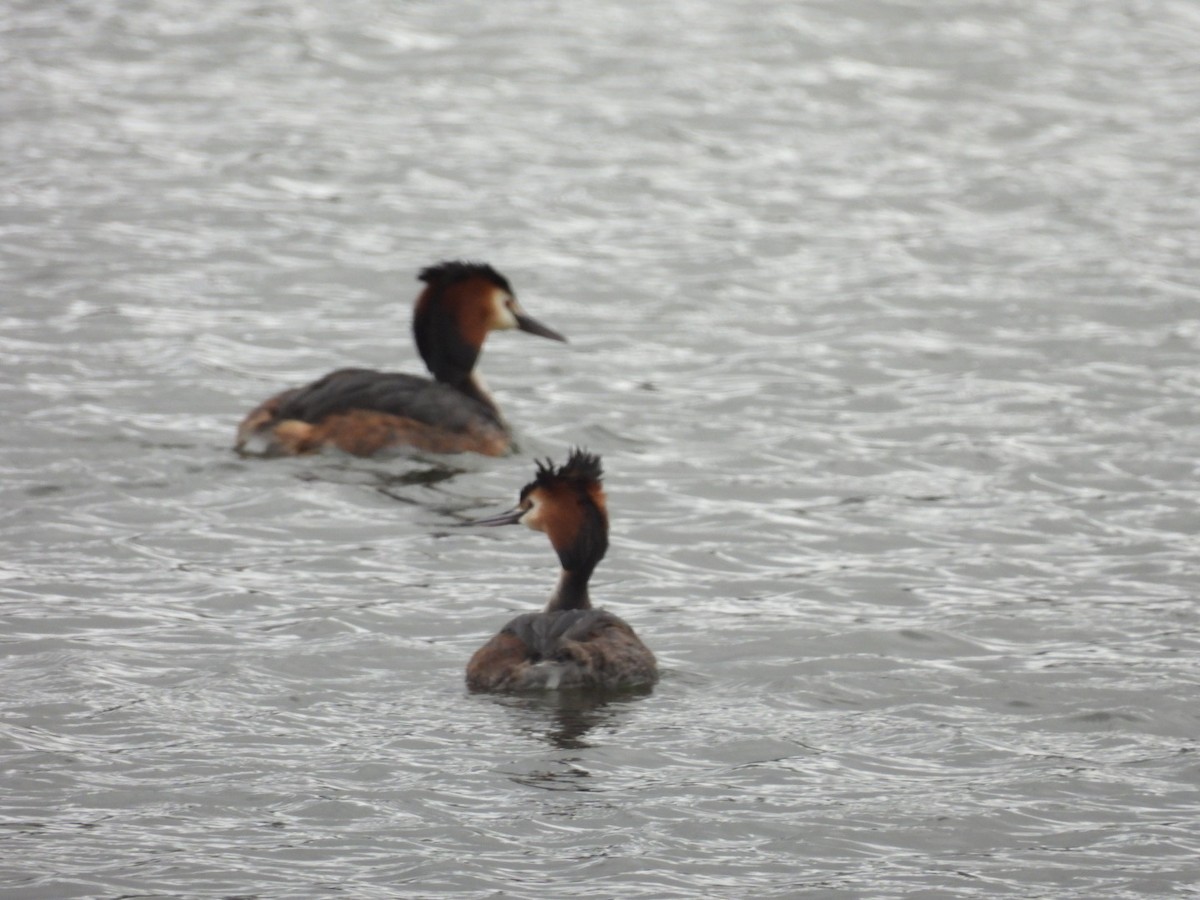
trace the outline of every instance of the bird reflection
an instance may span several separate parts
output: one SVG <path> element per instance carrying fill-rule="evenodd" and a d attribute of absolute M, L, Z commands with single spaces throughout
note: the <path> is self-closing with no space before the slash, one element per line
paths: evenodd
<path fill-rule="evenodd" d="M 557 691 L 540 694 L 511 695 L 493 698 L 495 702 L 511 710 L 517 717 L 517 731 L 544 740 L 556 752 L 549 760 L 543 759 L 538 766 L 526 771 L 508 773 L 514 782 L 543 790 L 587 792 L 595 789 L 590 782 L 593 777 L 582 754 L 578 753 L 593 746 L 585 736 L 596 728 L 616 728 L 634 704 L 652 692 L 652 687 L 647 686 L 636 690 L 604 693 L 575 691 Z"/>
<path fill-rule="evenodd" d="M 333 457 L 318 465 L 296 472 L 294 477 L 301 482 L 320 482 L 343 485 L 358 485 L 373 488 L 380 493 L 403 503 L 416 504 L 416 500 L 409 496 L 409 489 L 416 487 L 429 487 L 451 479 L 470 470 L 436 462 L 428 463 L 419 457 L 410 456 L 413 467 L 400 471 L 365 466 L 359 461 L 349 461 Z"/>
<path fill-rule="evenodd" d="M 522 732 L 542 739 L 556 749 L 569 750 L 583 749 L 592 746 L 584 737 L 598 726 L 615 726 L 632 705 L 653 691 L 651 685 L 635 689 L 616 692 L 578 691 L 553 691 L 504 697 L 496 700 L 519 714 L 518 729 Z"/>
<path fill-rule="evenodd" d="M 376 482 L 375 487 L 378 492 L 393 499 L 406 503 L 416 502 L 409 496 L 409 489 L 413 487 L 430 487 L 464 473 L 465 469 L 437 464 L 427 466 L 400 473 L 382 472 L 376 473 Z"/>

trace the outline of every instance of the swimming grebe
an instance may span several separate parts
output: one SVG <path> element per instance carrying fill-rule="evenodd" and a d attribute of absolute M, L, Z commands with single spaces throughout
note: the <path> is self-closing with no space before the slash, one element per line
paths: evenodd
<path fill-rule="evenodd" d="M 339 369 L 306 386 L 288 390 L 266 400 L 247 415 L 238 428 L 236 450 L 271 456 L 304 454 L 331 445 L 354 455 L 368 456 L 387 448 L 410 446 L 423 451 L 446 453 L 470 451 L 497 456 L 508 450 L 512 438 L 498 408 L 473 371 L 488 332 L 513 328 L 565 343 L 566 338 L 527 315 L 518 304 L 508 280 L 488 264 L 466 262 L 444 262 L 421 270 L 419 279 L 427 284 L 415 301 L 413 329 L 418 351 L 434 378 L 356 368 Z"/>
<path fill-rule="evenodd" d="M 608 548 L 608 525 L 600 457 L 581 450 L 573 450 L 564 466 L 555 469 L 552 463 L 538 464 L 535 480 L 523 487 L 518 504 L 512 511 L 466 524 L 483 525 L 521 524 L 547 534 L 561 562 L 562 572 L 544 611 L 517 616 L 473 655 L 465 671 L 468 688 L 481 691 L 510 691 L 568 689 L 612 690 L 652 684 L 657 678 L 656 659 L 627 623 L 613 613 L 590 607 L 588 579 Z"/>

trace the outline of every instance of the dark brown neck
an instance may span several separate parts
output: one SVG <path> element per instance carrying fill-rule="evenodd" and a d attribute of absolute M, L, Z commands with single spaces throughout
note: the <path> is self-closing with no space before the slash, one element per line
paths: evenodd
<path fill-rule="evenodd" d="M 557 585 L 547 605 L 547 611 L 590 608 L 588 584 L 593 571 L 606 554 L 608 547 L 608 524 L 606 514 L 584 493 L 581 498 L 582 519 L 571 543 L 566 545 L 556 544 L 556 551 L 560 561 L 561 571 Z"/>
<path fill-rule="evenodd" d="M 588 583 L 591 573 L 590 569 L 584 572 L 562 569 L 556 587 L 547 604 L 545 612 L 579 609 L 590 609 L 591 605 L 588 591 Z"/>
<path fill-rule="evenodd" d="M 413 322 L 413 333 L 419 354 L 436 380 L 461 388 L 462 383 L 469 379 L 480 354 L 481 342 L 472 342 L 463 336 L 451 311 L 437 296 L 431 296 L 419 303 Z"/>

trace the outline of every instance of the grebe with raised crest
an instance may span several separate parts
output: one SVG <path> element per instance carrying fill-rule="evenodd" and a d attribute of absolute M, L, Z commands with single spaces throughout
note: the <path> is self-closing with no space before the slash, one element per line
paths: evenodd
<path fill-rule="evenodd" d="M 614 690 L 650 685 L 657 680 L 656 658 L 624 620 L 614 614 L 591 606 L 588 588 L 590 576 L 608 549 L 608 522 L 600 457 L 576 448 L 562 467 L 539 463 L 534 480 L 521 489 L 518 505 L 511 511 L 465 524 L 492 526 L 522 524 L 547 535 L 562 564 L 558 582 L 544 610 L 515 617 L 471 657 L 466 672 L 467 687 L 480 691 L 507 691 L 587 689 Z"/>

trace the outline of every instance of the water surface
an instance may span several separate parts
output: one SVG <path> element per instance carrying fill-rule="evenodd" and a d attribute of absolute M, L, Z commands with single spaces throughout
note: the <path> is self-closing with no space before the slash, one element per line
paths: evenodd
<path fill-rule="evenodd" d="M 1200 882 L 1197 625 L 1200 170 L 1200 16 L 1189 2 L 622 2 L 603 5 L 271 2 L 29 3 L 0 11 L 0 290 L 0 547 L 0 893 L 13 897 L 1078 897 L 1196 896 Z M 241 460 L 229 450 L 238 417 L 269 393 L 347 364 L 419 369 L 407 330 L 417 269 L 442 258 L 486 258 L 510 278 L 529 311 L 572 338 L 567 347 L 513 333 L 494 336 L 483 361 L 489 384 L 522 438 L 512 458 Z M 542 538 L 513 528 L 477 534 L 451 525 L 510 504 L 540 458 L 579 443 L 604 454 L 614 537 L 593 594 L 635 625 L 665 667 L 653 692 L 609 701 L 468 696 L 461 675 L 468 654 L 511 615 L 540 605 L 555 575 Z"/>

